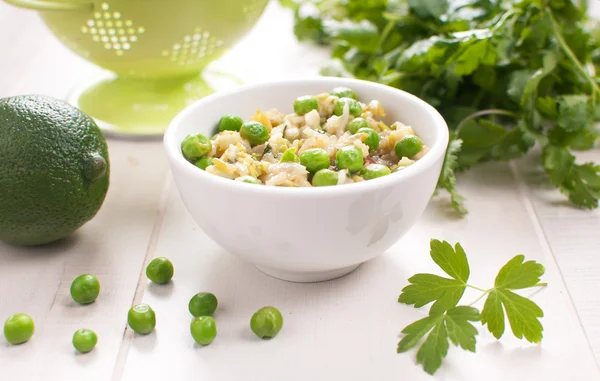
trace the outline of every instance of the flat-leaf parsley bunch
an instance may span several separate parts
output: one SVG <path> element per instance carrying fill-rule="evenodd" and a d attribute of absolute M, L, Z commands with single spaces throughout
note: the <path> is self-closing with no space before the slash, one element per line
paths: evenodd
<path fill-rule="evenodd" d="M 432 303 L 428 316 L 409 325 L 402 330 L 404 336 L 398 344 L 397 352 L 405 352 L 421 343 L 417 353 L 417 362 L 421 364 L 426 372 L 432 374 L 439 368 L 449 349 L 449 342 L 466 350 L 475 352 L 477 330 L 473 323 L 481 322 L 498 339 L 504 334 L 506 318 L 515 337 L 539 344 L 543 336 L 543 327 L 539 320 L 543 315 L 541 308 L 531 300 L 513 291 L 534 287 L 547 286 L 539 279 L 544 273 L 544 266 L 534 261 L 525 261 L 524 255 L 517 255 L 502 267 L 496 276 L 493 288 L 483 289 L 469 284 L 470 269 L 465 251 L 458 242 L 454 248 L 447 242 L 433 239 L 430 244 L 430 253 L 433 260 L 450 278 L 429 274 L 417 274 L 408 279 L 410 284 L 403 289 L 398 301 L 418 308 Z M 458 305 L 467 287 L 480 291 L 482 295 L 469 305 Z M 478 310 L 474 305 L 486 296 L 482 311 Z"/>
<path fill-rule="evenodd" d="M 551 182 L 575 205 L 586 208 L 597 208 L 600 195 L 600 166 L 593 163 L 577 164 L 572 151 L 592 149 L 600 135 L 594 123 L 600 119 L 600 88 L 596 71 L 600 62 L 600 39 L 586 15 L 586 1 L 556 0 L 279 0 L 295 10 L 295 33 L 299 40 L 307 40 L 331 46 L 333 61 L 321 71 L 323 75 L 353 77 L 378 82 L 406 90 L 434 105 L 447 121 L 452 133 L 438 187 L 450 193 L 453 207 L 464 214 L 463 198 L 455 190 L 455 172 L 485 161 L 505 161 L 524 156 L 537 142 L 542 148 L 541 163 Z"/>

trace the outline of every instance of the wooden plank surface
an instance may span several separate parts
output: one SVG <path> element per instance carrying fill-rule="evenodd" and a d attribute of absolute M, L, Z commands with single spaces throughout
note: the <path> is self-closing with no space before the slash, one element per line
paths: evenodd
<path fill-rule="evenodd" d="M 442 201 L 433 201 L 421 223 L 395 248 L 401 255 L 390 253 L 366 265 L 347 278 L 316 285 L 296 285 L 275 281 L 220 251 L 191 221 L 172 186 L 165 191 L 166 165 L 159 142 L 137 143 L 109 140 L 113 172 L 110 193 L 100 214 L 72 238 L 44 249 L 28 250 L 0 244 L 0 320 L 17 311 L 30 311 L 38 326 L 35 339 L 26 345 L 15 347 L 0 343 L 0 369 L 15 380 L 69 380 L 84 377 L 89 380 L 137 380 L 142 373 L 155 380 L 157 375 L 189 377 L 193 374 L 222 375 L 224 379 L 251 379 L 243 373 L 266 368 L 265 379 L 272 375 L 273 362 L 304 371 L 286 377 L 336 378 L 342 364 L 356 375 L 371 376 L 368 371 L 415 372 L 412 356 L 396 356 L 393 351 L 400 328 L 420 313 L 393 302 L 409 274 L 427 269 L 426 246 L 430 236 L 462 241 L 474 255 L 472 267 L 483 268 L 480 279 L 485 281 L 487 262 L 498 266 L 519 251 L 542 261 L 549 267 L 550 288 L 536 296 L 545 311 L 545 341 L 540 348 L 512 342 L 496 344 L 484 333 L 479 355 L 451 353 L 452 365 L 441 371 L 449 381 L 465 375 L 467 365 L 479 369 L 484 366 L 499 375 L 509 367 L 514 370 L 507 379 L 524 379 L 548 354 L 553 361 L 546 379 L 576 379 L 579 374 L 598 378 L 595 366 L 588 355 L 586 339 L 577 328 L 579 322 L 569 303 L 571 295 L 596 356 L 600 355 L 600 258 L 598 254 L 600 212 L 583 212 L 564 205 L 558 192 L 541 186 L 535 166 L 525 160 L 517 163 L 516 180 L 507 167 L 482 167 L 461 178 L 460 189 L 469 197 L 470 217 L 459 221 L 443 211 Z M 0 97 L 28 93 L 40 93 L 63 97 L 80 81 L 99 73 L 98 69 L 74 55 L 49 34 L 34 12 L 19 10 L 0 2 Z M 314 74 L 327 53 L 305 45 L 297 45 L 291 34 L 289 16 L 272 2 L 262 21 L 246 39 L 217 65 L 217 69 L 233 72 L 247 82 Z M 216 292 L 224 304 L 218 315 L 219 339 L 210 348 L 197 348 L 190 342 L 186 306 L 190 295 L 205 288 Z M 246 329 L 251 312 L 266 303 L 276 303 L 285 313 L 286 327 L 278 341 L 256 343 Z M 124 331 L 126 311 L 134 300 L 150 301 L 160 315 L 156 334 L 141 338 Z M 83 308 L 73 305 L 67 292 L 72 278 L 85 270 L 98 274 L 104 290 L 97 304 Z M 177 267 L 176 282 L 164 288 L 147 287 L 143 272 L 143 262 L 155 255 L 173 256 Z M 86 356 L 75 355 L 70 343 L 71 332 L 84 325 L 97 330 L 101 337 L 97 350 Z M 262 61 L 260 66 L 240 65 L 244 57 L 258 52 L 274 58 Z M 306 353 L 323 367 L 323 374 L 297 365 Z M 581 158 L 600 162 L 598 149 L 583 154 Z M 251 349 L 256 363 L 245 362 L 240 351 Z M 190 245 L 202 247 L 204 253 L 190 252 Z M 584 369 L 587 373 L 565 374 L 569 369 Z M 418 253 L 418 260 L 407 257 L 405 253 Z M 560 273 L 552 264 L 552 253 L 556 259 Z M 359 329 L 365 322 L 372 331 Z M 560 275 L 564 277 L 567 288 L 562 287 Z M 293 363 L 286 356 L 297 357 Z"/>
<path fill-rule="evenodd" d="M 437 202 L 431 203 L 422 219 L 400 242 L 381 257 L 365 264 L 352 274 L 334 281 L 314 284 L 298 284 L 283 282 L 265 276 L 252 266 L 230 256 L 212 242 L 196 225 L 187 212 L 176 189 L 172 187 L 157 240 L 147 259 L 166 255 L 175 263 L 176 273 L 173 283 L 163 287 L 151 284 L 142 276 L 137 301 L 150 304 L 157 313 L 157 330 L 148 336 L 137 335 L 128 330 L 125 336 L 126 359 L 123 370 L 117 367 L 114 379 L 185 379 L 192 374 L 201 379 L 230 381 L 320 380 L 426 380 L 430 378 L 414 362 L 414 353 L 398 355 L 395 350 L 401 328 L 424 315 L 426 311 L 398 304 L 396 300 L 408 277 L 417 272 L 439 272 L 428 256 L 429 239 L 436 238 L 462 243 L 470 258 L 472 284 L 485 288 L 490 286 L 499 268 L 517 253 L 546 264 L 548 287 L 533 297 L 544 309 L 544 340 L 541 346 L 530 345 L 507 336 L 499 343 L 487 332 L 480 332 L 477 355 L 451 348 L 447 363 L 436 375 L 436 379 L 452 381 L 557 380 L 586 381 L 600 378 L 600 374 L 551 254 L 546 248 L 526 205 L 528 201 L 517 185 L 509 167 L 500 163 L 478 167 L 463 177 L 465 192 L 471 203 L 471 213 L 464 219 L 448 218 L 443 205 Z M 211 346 L 201 347 L 194 343 L 189 333 L 190 316 L 186 306 L 192 295 L 202 291 L 214 292 L 221 305 L 215 316 L 219 334 Z M 278 306 L 284 317 L 284 328 L 277 337 L 269 341 L 261 341 L 248 329 L 252 312 L 265 305 Z M 477 293 L 465 299 L 467 305 L 476 299 Z M 490 197 L 498 201 L 490 204 Z"/>

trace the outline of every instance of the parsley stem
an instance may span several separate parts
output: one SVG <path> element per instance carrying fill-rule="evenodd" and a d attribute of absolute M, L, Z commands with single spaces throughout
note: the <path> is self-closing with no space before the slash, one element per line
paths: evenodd
<path fill-rule="evenodd" d="M 487 292 L 490 290 L 485 290 L 481 288 L 467 284 L 466 286 L 473 289 L 483 292 Z"/>
<path fill-rule="evenodd" d="M 600 93 L 600 88 L 596 82 L 594 78 L 592 78 L 588 72 L 584 67 L 575 54 L 569 47 L 561 33 L 560 33 L 558 24 L 556 20 L 553 15 L 552 11 L 545 5 L 544 9 L 548 16 L 551 22 L 553 34 L 557 41 L 561 49 L 567 57 L 574 65 L 575 67 L 580 73 L 589 83 L 592 89 L 592 99 L 595 104 L 596 97 L 596 93 Z"/>
<path fill-rule="evenodd" d="M 547 282 L 541 282 L 537 283 L 538 284 L 531 286 L 534 287 L 546 287 L 548 285 Z"/>
<path fill-rule="evenodd" d="M 507 116 L 511 118 L 517 119 L 520 117 L 516 113 L 508 110 L 500 109 L 486 109 L 488 110 L 483 110 L 473 113 L 461 120 L 456 129 L 457 133 L 458 134 L 463 126 L 469 121 L 483 116 L 492 115 L 500 115 Z"/>
<path fill-rule="evenodd" d="M 473 306 L 475 304 L 483 298 L 493 290 L 493 289 L 484 290 L 478 289 L 484 292 L 474 301 L 470 304 L 469 305 L 469 306 Z"/>

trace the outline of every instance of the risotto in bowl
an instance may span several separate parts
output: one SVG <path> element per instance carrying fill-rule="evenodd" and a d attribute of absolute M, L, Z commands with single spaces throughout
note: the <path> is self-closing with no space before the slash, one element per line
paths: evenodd
<path fill-rule="evenodd" d="M 443 119 L 432 106 L 407 93 L 387 86 L 364 81 L 338 78 L 311 78 L 244 86 L 207 97 L 191 105 L 175 118 L 165 133 L 164 143 L 176 184 L 188 211 L 208 236 L 230 253 L 257 266 L 261 271 L 280 279 L 303 282 L 328 280 L 347 274 L 364 262 L 381 254 L 400 239 L 421 215 L 434 191 L 444 158 L 448 139 L 448 129 Z"/>

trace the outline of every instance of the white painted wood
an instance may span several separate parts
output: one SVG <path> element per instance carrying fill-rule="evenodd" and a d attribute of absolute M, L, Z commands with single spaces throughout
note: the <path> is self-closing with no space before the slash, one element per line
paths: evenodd
<path fill-rule="evenodd" d="M 422 316 L 425 311 L 398 304 L 396 300 L 409 275 L 429 270 L 440 274 L 428 255 L 429 238 L 438 238 L 462 243 L 470 258 L 473 285 L 488 288 L 500 267 L 517 253 L 523 254 L 546 265 L 549 286 L 534 297 L 544 310 L 545 338 L 541 346 L 530 345 L 511 338 L 498 342 L 485 332 L 481 332 L 477 355 L 452 348 L 447 363 L 439 372 L 439 380 L 597 380 L 600 375 L 550 252 L 543 246 L 509 168 L 505 165 L 486 165 L 469 172 L 463 179 L 463 188 L 471 203 L 471 214 L 464 220 L 448 218 L 439 202 L 432 203 L 422 219 L 401 242 L 383 256 L 364 265 L 352 274 L 334 281 L 315 284 L 298 284 L 282 282 L 265 276 L 253 267 L 226 254 L 199 230 L 185 209 L 176 190 L 172 189 L 157 243 L 149 257 L 170 256 L 176 267 L 174 282 L 165 286 L 156 286 L 143 279 L 144 295 L 137 300 L 150 304 L 157 313 L 157 330 L 147 337 L 126 332 L 127 360 L 122 375 L 124 380 L 198 377 L 211 380 L 359 380 L 426 380 L 430 378 L 414 363 L 415 353 L 397 355 L 395 349 L 401 328 Z M 190 315 L 186 308 L 190 297 L 200 291 L 214 292 L 219 298 L 220 306 L 215 316 L 219 335 L 209 347 L 196 346 L 189 333 Z M 249 319 L 254 311 L 265 305 L 274 305 L 282 311 L 285 321 L 280 335 L 269 341 L 259 341 L 249 330 Z M 475 293 L 465 299 L 467 305 L 477 297 Z M 283 223 L 284 219 L 274 216 L 274 224 Z M 490 197 L 499 201 L 490 204 Z"/>
<path fill-rule="evenodd" d="M 534 296 L 546 313 L 543 345 L 533 346 L 508 338 L 499 343 L 482 331 L 476 356 L 453 349 L 438 379 L 483 380 L 598 380 L 599 374 L 569 297 L 571 295 L 597 357 L 600 353 L 600 260 L 598 253 L 600 215 L 552 203 L 563 198 L 553 190 L 544 190 L 521 162 L 516 181 L 507 165 L 487 165 L 461 176 L 460 189 L 467 195 L 471 214 L 462 221 L 445 212 L 443 199 L 432 202 L 423 219 L 393 250 L 347 277 L 328 283 L 301 285 L 276 281 L 220 251 L 193 223 L 172 186 L 164 193 L 166 163 L 159 143 L 133 143 L 109 140 L 113 172 L 110 193 L 99 215 L 68 241 L 37 249 L 22 249 L 0 244 L 0 320 L 17 311 L 29 312 L 36 319 L 37 331 L 31 342 L 13 348 L 0 338 L 0 379 L 27 380 L 104 380 L 175 379 L 242 380 L 429 379 L 414 363 L 414 354 L 397 355 L 394 351 L 402 327 L 425 313 L 394 302 L 411 273 L 434 270 L 427 256 L 428 239 L 433 237 L 462 242 L 470 255 L 474 284 L 486 287 L 497 268 L 514 255 L 521 252 L 546 264 L 549 287 Z M 101 71 L 71 53 L 49 34 L 35 13 L 12 8 L 0 1 L 0 97 L 31 92 L 64 97 L 75 84 Z M 258 25 L 239 46 L 210 68 L 232 72 L 248 82 L 316 74 L 318 65 L 325 61 L 328 52 L 295 42 L 291 32 L 289 15 L 273 2 Z M 212 346 L 198 349 L 189 336 L 187 301 L 196 291 L 214 291 L 222 303 L 216 317 L 220 335 Z M 284 312 L 285 326 L 280 336 L 270 342 L 258 342 L 248 330 L 249 318 L 256 309 L 267 304 L 274 304 Z M 135 337 L 128 329 L 123 340 L 126 313 L 133 300 L 150 302 L 158 314 L 158 331 L 146 337 Z M 99 302 L 87 307 L 74 306 L 67 291 L 73 277 L 88 270 L 99 275 L 103 289 Z M 143 263 L 157 255 L 171 256 L 177 268 L 174 282 L 161 288 L 146 283 Z M 89 355 L 76 355 L 69 342 L 73 331 L 84 326 L 98 330 L 99 346 Z M 600 162 L 598 151 L 583 154 L 589 159 Z M 562 284 L 561 273 L 569 289 Z"/>
<path fill-rule="evenodd" d="M 528 186 L 529 194 L 546 239 L 550 246 L 558 264 L 562 274 L 568 285 L 569 291 L 595 354 L 596 358 L 600 360 L 600 210 L 583 210 L 572 207 L 566 200 L 564 196 L 549 184 L 539 164 L 540 160 L 538 154 L 533 154 L 518 163 L 519 172 Z M 590 160 L 600 164 L 600 147 L 596 149 L 578 154 L 578 161 L 582 163 Z"/>
<path fill-rule="evenodd" d="M 132 301 L 153 227 L 157 208 L 167 172 L 167 167 L 160 142 L 132 143 L 109 140 L 111 167 L 111 186 L 105 202 L 98 215 L 69 239 L 49 246 L 31 249 L 19 248 L 0 243 L 0 319 L 2 323 L 11 313 L 27 312 L 35 319 L 36 331 L 32 340 L 24 346 L 10 346 L 3 338 L 0 342 L 0 368 L 5 373 L 0 379 L 7 377 L 17 380 L 58 380 L 63 381 L 80 379 L 105 380 L 110 378 L 118 356 L 125 326 L 126 315 Z M 49 34 L 35 13 L 10 7 L 0 1 L 0 48 L 2 52 L 0 63 L 0 97 L 34 93 L 50 95 L 61 98 L 81 79 L 100 71 L 71 53 Z M 69 290 L 72 279 L 84 272 L 92 272 L 101 280 L 101 295 L 95 304 L 83 307 L 71 300 Z M 75 330 L 84 327 L 95 330 L 99 337 L 98 347 L 88 355 L 77 355 L 70 341 Z"/>

